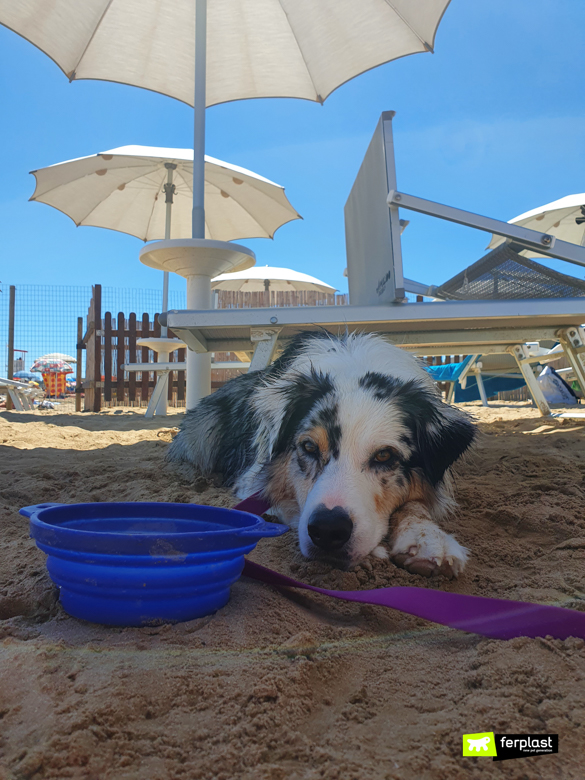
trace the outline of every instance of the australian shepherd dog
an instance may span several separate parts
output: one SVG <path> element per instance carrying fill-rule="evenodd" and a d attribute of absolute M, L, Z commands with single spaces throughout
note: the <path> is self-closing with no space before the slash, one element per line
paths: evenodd
<path fill-rule="evenodd" d="M 242 498 L 260 492 L 272 506 L 271 513 L 298 529 L 299 549 L 307 558 L 324 560 L 339 568 L 349 568 L 370 554 L 391 560 L 413 573 L 429 576 L 440 573 L 453 578 L 463 571 L 469 552 L 435 523 L 455 508 L 449 468 L 471 445 L 476 431 L 466 414 L 442 402 L 434 384 L 418 359 L 376 335 L 357 334 L 337 337 L 315 331 L 293 338 L 281 356 L 267 368 L 233 379 L 186 414 L 182 427 L 169 448 L 169 461 L 188 461 L 202 477 L 218 476 Z"/>

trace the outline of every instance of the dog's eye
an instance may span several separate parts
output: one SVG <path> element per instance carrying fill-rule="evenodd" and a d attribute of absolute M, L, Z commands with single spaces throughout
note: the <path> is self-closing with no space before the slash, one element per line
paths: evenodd
<path fill-rule="evenodd" d="M 313 455 L 318 453 L 318 447 L 312 440 L 306 440 L 301 443 L 301 448 L 307 453 Z"/>
<path fill-rule="evenodd" d="M 383 449 L 374 454 L 374 461 L 378 463 L 387 463 L 392 460 L 394 454 L 392 450 L 388 448 Z"/>

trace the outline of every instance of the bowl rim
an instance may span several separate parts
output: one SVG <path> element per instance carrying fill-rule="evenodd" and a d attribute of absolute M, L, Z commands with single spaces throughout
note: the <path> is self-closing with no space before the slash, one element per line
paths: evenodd
<path fill-rule="evenodd" d="M 147 506 L 151 508 L 169 506 L 190 508 L 222 513 L 233 513 L 251 519 L 247 525 L 211 530 L 190 531 L 148 532 L 132 534 L 132 539 L 137 541 L 156 540 L 186 540 L 200 538 L 225 537 L 236 535 L 241 537 L 258 538 L 280 535 L 290 529 L 286 525 L 267 522 L 256 514 L 236 509 L 206 505 L 165 502 L 77 502 L 72 504 L 51 502 L 21 508 L 20 513 L 30 518 L 31 536 L 36 537 L 32 532 L 33 528 L 39 532 L 54 533 L 79 540 L 99 537 L 102 541 L 108 538 L 129 540 L 130 536 L 126 532 L 90 530 L 68 527 L 42 520 L 42 514 L 61 508 L 94 507 L 124 508 Z M 165 520 L 164 515 L 153 519 Z M 182 518 L 166 518 L 170 520 Z"/>

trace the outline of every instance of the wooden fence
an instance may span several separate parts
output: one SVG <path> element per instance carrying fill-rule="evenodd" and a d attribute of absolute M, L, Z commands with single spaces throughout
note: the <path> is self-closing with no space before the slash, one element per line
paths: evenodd
<path fill-rule="evenodd" d="M 161 336 L 161 327 L 156 314 L 152 321 L 146 313 L 138 320 L 136 313 L 113 315 L 110 311 L 101 316 L 101 285 L 95 285 L 92 289 L 92 298 L 89 306 L 86 331 L 78 346 L 78 367 L 81 363 L 80 349 L 86 348 L 86 376 L 82 386 L 85 394 L 84 410 L 99 411 L 104 406 L 146 406 L 157 380 L 157 371 L 125 372 L 122 367 L 125 363 L 157 363 L 157 355 L 151 350 L 137 345 L 137 339 Z M 168 399 L 171 406 L 185 406 L 185 371 L 172 371 L 169 377 Z M 170 353 L 169 362 L 184 362 L 186 358 L 186 347 Z M 169 331 L 170 338 L 174 335 Z"/>
<path fill-rule="evenodd" d="M 346 294 L 330 294 L 312 291 L 302 291 L 278 292 L 272 291 L 264 292 L 218 291 L 217 298 L 217 308 L 252 308 L 306 306 L 333 305 L 348 305 L 350 297 Z"/>

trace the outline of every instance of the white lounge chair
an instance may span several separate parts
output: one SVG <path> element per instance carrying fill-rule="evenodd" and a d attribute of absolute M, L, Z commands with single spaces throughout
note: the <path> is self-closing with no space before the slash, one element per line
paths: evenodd
<path fill-rule="evenodd" d="M 585 248 L 557 240 L 552 236 L 405 194 L 397 189 L 392 134 L 393 112 L 384 112 L 381 117 L 345 207 L 346 242 L 350 305 L 288 308 L 170 311 L 160 316 L 161 323 L 172 329 L 192 351 L 201 353 L 218 351 L 253 352 L 250 370 L 262 369 L 273 359 L 277 342 L 307 330 L 323 328 L 335 333 L 351 330 L 380 332 L 402 348 L 419 355 L 472 354 L 481 355 L 511 353 L 542 415 L 550 415 L 550 409 L 531 371 L 528 342 L 560 342 L 579 381 L 585 388 L 585 333 L 581 326 L 585 319 L 585 298 L 557 298 L 517 300 L 458 300 L 411 303 L 406 301 L 405 291 L 428 295 L 428 286 L 403 278 L 399 208 L 409 209 L 506 237 L 521 246 L 536 249 L 542 254 L 585 266 Z"/>
<path fill-rule="evenodd" d="M 29 411 L 34 409 L 33 399 L 37 396 L 44 394 L 39 390 L 29 385 L 18 381 L 0 377 L 0 393 L 4 393 L 11 398 L 15 411 Z"/>

